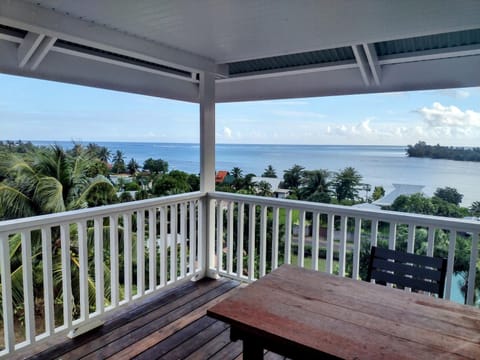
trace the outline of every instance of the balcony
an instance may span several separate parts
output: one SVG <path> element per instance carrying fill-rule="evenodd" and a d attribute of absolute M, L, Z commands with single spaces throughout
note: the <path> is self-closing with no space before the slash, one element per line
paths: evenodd
<path fill-rule="evenodd" d="M 410 251 L 420 251 L 432 257 L 445 248 L 448 265 L 445 298 L 450 300 L 455 282 L 456 261 L 468 250 L 467 284 L 475 284 L 480 223 L 471 221 L 374 210 L 225 193 L 213 192 L 187 194 L 10 221 L 0 222 L 2 303 L 3 335 L 1 355 L 22 357 L 38 353 L 45 358 L 64 356 L 68 358 L 143 355 L 164 351 L 166 356 L 217 357 L 227 353 L 234 359 L 241 354 L 241 345 L 229 341 L 227 327 L 204 316 L 207 309 L 242 284 L 253 282 L 285 262 L 359 280 L 364 270 L 364 254 L 371 244 Z M 464 300 L 472 306 L 475 302 L 475 286 L 468 286 Z"/>

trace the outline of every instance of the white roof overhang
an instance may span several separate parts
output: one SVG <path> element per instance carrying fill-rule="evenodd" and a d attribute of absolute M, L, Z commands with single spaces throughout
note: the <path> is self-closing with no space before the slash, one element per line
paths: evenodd
<path fill-rule="evenodd" d="M 408 0 L 391 2 L 376 0 L 351 1 L 341 0 L 275 0 L 253 1 L 227 0 L 193 1 L 131 0 L 33 0 L 0 0 L 0 72 L 188 101 L 198 102 L 198 73 L 208 72 L 216 75 L 216 101 L 221 102 L 333 95 L 480 86 L 480 0 Z"/>

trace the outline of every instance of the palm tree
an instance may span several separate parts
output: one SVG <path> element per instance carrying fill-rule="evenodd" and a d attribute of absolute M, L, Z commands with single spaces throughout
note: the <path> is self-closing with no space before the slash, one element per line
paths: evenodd
<path fill-rule="evenodd" d="M 361 183 L 362 177 L 353 167 L 346 167 L 346 168 L 335 174 L 334 180 L 333 182 L 338 202 L 347 199 L 354 201 L 357 196 L 359 191 L 359 187 Z"/>
<path fill-rule="evenodd" d="M 299 190 L 299 194 L 301 199 L 306 199 L 315 193 L 321 193 L 328 194 L 329 190 L 329 184 L 328 180 L 329 174 L 328 170 L 318 169 L 320 170 L 303 171 L 303 176 L 302 183 L 303 187 Z"/>
<path fill-rule="evenodd" d="M 122 151 L 121 150 L 117 150 L 115 154 L 112 158 L 112 172 L 117 174 L 122 173 L 126 171 L 125 161 L 125 157 Z"/>
<path fill-rule="evenodd" d="M 289 169 L 284 171 L 284 186 L 289 189 L 296 191 L 297 191 L 301 184 L 304 169 L 305 168 L 301 166 L 296 164 L 291 168 Z"/>
<path fill-rule="evenodd" d="M 267 197 L 269 197 L 273 195 L 271 184 L 265 181 L 261 181 L 257 183 L 256 187 L 257 191 L 257 195 Z"/>
<path fill-rule="evenodd" d="M 262 177 L 277 178 L 276 171 L 273 167 L 272 165 L 267 165 L 269 166 L 265 169 L 263 175 L 262 173 Z"/>
<path fill-rule="evenodd" d="M 470 211 L 473 216 L 480 216 L 480 201 L 476 201 L 471 204 Z"/>
<path fill-rule="evenodd" d="M 140 167 L 140 166 L 133 157 L 127 164 L 127 169 L 130 175 L 135 175 L 139 169 Z"/>
<path fill-rule="evenodd" d="M 89 167 L 95 159 L 82 152 L 77 156 L 66 153 L 60 146 L 54 146 L 50 148 L 43 148 L 27 154 L 24 158 L 11 154 L 5 155 L 0 161 L 0 172 L 6 174 L 6 178 L 0 185 L 0 218 L 14 218 L 45 214 L 86 207 L 88 196 L 97 191 L 109 191 L 113 189 L 112 184 L 102 176 L 91 178 L 87 177 Z M 23 282 L 22 278 L 23 266 L 21 258 L 21 234 L 15 234 L 9 238 L 12 278 L 13 302 L 17 316 L 21 316 L 23 309 Z M 54 280 L 54 297 L 60 302 L 62 298 L 61 289 L 61 278 L 62 270 L 59 244 L 60 236 L 58 228 L 52 228 L 52 260 Z M 43 264 L 40 233 L 32 230 L 31 234 L 32 254 L 32 269 L 34 273 L 41 273 Z M 76 224 L 71 224 L 69 233 L 72 234 L 70 251 L 73 279 L 78 277 L 80 267 Z M 34 277 L 34 286 L 35 298 L 43 299 L 43 287 L 41 278 Z M 93 229 L 88 228 L 88 240 L 89 257 L 93 259 Z M 90 294 L 94 294 L 94 288 L 95 280 L 89 277 Z M 107 263 L 103 265 L 106 280 L 109 276 Z M 73 288 L 74 299 L 78 299 L 78 288 Z M 106 284 L 105 294 L 106 300 L 109 293 L 108 284 Z M 88 274 L 95 274 L 92 270 Z M 104 232 L 109 230 L 104 227 Z"/>
<path fill-rule="evenodd" d="M 0 183 L 0 219 L 26 217 L 88 207 L 87 199 L 88 195 L 95 191 L 109 191 L 112 185 L 105 177 L 101 176 L 90 178 L 86 175 L 92 163 L 92 158 L 87 156 L 83 153 L 78 156 L 69 155 L 60 147 L 56 145 L 49 148 L 41 149 L 28 154 L 23 158 L 13 154 L 8 154 L 0 160 L 0 172 L 6 174 L 6 179 Z"/>

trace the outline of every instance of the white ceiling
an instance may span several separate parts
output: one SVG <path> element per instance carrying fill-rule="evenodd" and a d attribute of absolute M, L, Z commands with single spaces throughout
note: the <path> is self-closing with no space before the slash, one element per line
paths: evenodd
<path fill-rule="evenodd" d="M 462 49 L 443 49 L 388 63 L 377 58 L 373 46 L 376 42 L 480 28 L 480 0 L 410 0 L 396 1 L 374 0 L 178 0 L 31 0 L 0 0 L 0 24 L 10 27 L 0 32 L 0 72 L 107 88 L 191 101 L 198 100 L 197 72 L 207 71 L 217 74 L 217 101 L 230 101 L 408 90 L 470 86 L 480 85 L 480 45 Z M 255 73 L 229 77 L 228 63 L 346 46 L 356 49 L 355 59 L 345 63 L 333 63 Z M 89 47 L 85 50 L 62 48 L 61 40 Z M 151 65 L 161 65 L 188 72 L 178 76 Z M 29 36 L 12 34 L 10 28 L 27 31 Z M 91 53 L 92 49 L 109 53 Z"/>

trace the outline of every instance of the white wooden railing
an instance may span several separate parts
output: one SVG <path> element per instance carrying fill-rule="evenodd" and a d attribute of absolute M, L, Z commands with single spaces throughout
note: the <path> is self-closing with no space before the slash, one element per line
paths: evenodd
<path fill-rule="evenodd" d="M 204 196 L 199 193 L 188 194 L 75 211 L 58 214 L 0 222 L 0 261 L 2 310 L 4 343 L 0 340 L 0 356 L 9 354 L 22 347 L 33 344 L 56 333 L 67 332 L 72 336 L 96 326 L 102 314 L 202 273 L 203 266 L 202 229 L 202 204 Z M 22 322 L 12 310 L 23 304 Z"/>
<path fill-rule="evenodd" d="M 209 267 L 220 275 L 247 281 L 253 281 L 276 268 L 282 263 L 292 263 L 301 266 L 358 279 L 360 275 L 362 242 L 367 252 L 371 246 L 381 241 L 391 249 L 398 249 L 402 245 L 399 240 L 399 231 L 404 232 L 406 251 L 412 252 L 419 247 L 424 248 L 424 255 L 433 256 L 435 247 L 439 237 L 438 230 L 442 230 L 444 247 L 448 246 L 448 262 L 445 293 L 445 298 L 450 300 L 456 251 L 466 251 L 456 247 L 458 237 L 463 236 L 469 250 L 468 273 L 468 290 L 466 296 L 467 304 L 474 305 L 476 269 L 478 257 L 478 238 L 480 230 L 480 222 L 458 219 L 402 213 L 389 211 L 368 210 L 359 208 L 314 203 L 216 192 L 209 195 L 208 201 L 215 210 L 215 233 L 210 235 L 211 247 L 215 247 L 215 257 L 209 259 Z M 426 236 L 424 240 L 416 237 L 418 230 L 423 230 Z M 298 220 L 298 224 L 294 224 L 294 215 Z"/>
<path fill-rule="evenodd" d="M 381 211 L 306 202 L 216 192 L 207 194 L 193 193 L 37 217 L 0 222 L 0 257 L 1 295 L 4 341 L 0 340 L 0 357 L 59 333 L 75 335 L 95 326 L 105 313 L 188 279 L 219 275 L 251 282 L 285 262 L 358 279 L 362 271 L 362 255 L 372 245 L 383 245 L 393 249 L 404 247 L 409 253 L 420 247 L 431 257 L 440 241 L 446 250 L 448 268 L 445 297 L 450 300 L 456 250 L 460 237 L 469 244 L 468 283 L 475 284 L 480 223 L 474 221 Z M 469 286 L 466 296 L 467 304 L 474 304 L 475 286 Z M 24 312 L 14 314 L 13 309 L 20 304 Z"/>

